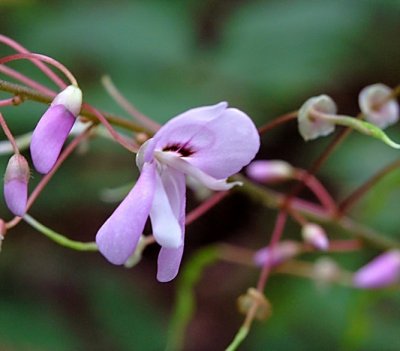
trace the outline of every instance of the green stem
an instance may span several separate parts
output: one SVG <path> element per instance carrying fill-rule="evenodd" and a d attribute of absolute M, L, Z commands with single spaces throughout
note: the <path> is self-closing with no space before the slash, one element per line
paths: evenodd
<path fill-rule="evenodd" d="M 40 232 L 55 242 L 60 245 L 74 250 L 81 251 L 99 251 L 95 242 L 81 242 L 72 240 L 56 232 L 40 223 L 32 217 L 30 215 L 26 214 L 23 218 L 27 223 Z"/>
<path fill-rule="evenodd" d="M 50 104 L 54 98 L 50 96 L 40 93 L 37 91 L 19 84 L 13 83 L 0 79 L 0 91 L 4 91 L 21 97 L 23 100 L 26 99 L 46 104 Z M 114 125 L 130 131 L 137 132 L 143 132 L 151 136 L 154 133 L 147 129 L 129 120 L 107 113 L 101 112 L 104 116 L 110 123 Z M 85 109 L 81 110 L 80 115 L 94 122 L 98 122 L 98 119 L 95 114 L 90 112 Z"/>
<path fill-rule="evenodd" d="M 225 351 L 233 351 L 237 350 L 237 349 L 247 336 L 249 331 L 248 327 L 242 326 L 238 331 L 230 345 L 227 347 Z"/>
<path fill-rule="evenodd" d="M 381 129 L 374 125 L 370 123 L 360 120 L 356 118 L 347 116 L 339 115 L 331 115 L 323 113 L 318 112 L 317 116 L 325 120 L 333 122 L 334 124 L 349 127 L 365 135 L 373 137 L 396 149 L 400 149 L 400 145 L 391 140 Z"/>

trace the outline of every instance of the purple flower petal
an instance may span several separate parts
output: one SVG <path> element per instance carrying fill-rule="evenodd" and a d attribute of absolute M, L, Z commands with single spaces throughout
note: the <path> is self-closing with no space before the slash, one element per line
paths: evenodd
<path fill-rule="evenodd" d="M 353 282 L 356 287 L 363 288 L 379 288 L 387 286 L 392 284 L 397 281 L 400 277 L 400 251 L 396 250 L 392 250 L 385 253 L 377 257 L 356 272 L 353 279 Z"/>
<path fill-rule="evenodd" d="M 21 180 L 15 179 L 4 184 L 4 195 L 7 206 L 14 215 L 22 217 L 25 213 L 27 204 L 28 192 L 28 183 Z"/>
<path fill-rule="evenodd" d="M 259 148 L 260 142 L 258 133 L 251 119 L 245 113 L 233 108 L 227 108 L 227 103 L 221 103 L 216 105 L 192 109 L 174 118 L 161 128 L 154 137 L 156 141 L 156 150 L 167 151 L 175 151 L 182 156 L 194 166 L 206 173 L 218 179 L 226 178 L 232 174 L 236 173 L 253 159 Z"/>
<path fill-rule="evenodd" d="M 153 200 L 156 184 L 155 174 L 156 172 L 156 167 L 155 163 L 145 163 L 139 178 L 136 184 L 127 196 L 99 230 L 96 236 L 96 242 L 101 253 L 112 263 L 118 265 L 123 264 L 131 255 L 135 249 L 149 214 Z"/>
<path fill-rule="evenodd" d="M 25 214 L 26 210 L 28 194 L 28 184 L 30 173 L 28 162 L 26 160 L 21 154 L 15 154 L 10 159 L 7 166 L 4 178 L 4 195 L 6 203 L 11 212 L 17 216 L 21 217 Z"/>
<path fill-rule="evenodd" d="M 175 249 L 167 248 L 161 248 L 158 258 L 158 262 L 157 279 L 160 282 L 168 282 L 172 280 L 177 276 L 179 269 L 183 253 L 184 246 L 183 245 L 180 247 Z"/>
<path fill-rule="evenodd" d="M 62 105 L 49 106 L 50 107 L 44 114 L 37 125 L 33 133 L 30 148 L 32 160 L 36 170 L 44 175 L 49 172 L 56 162 L 65 141 L 76 119 L 73 114 Z"/>

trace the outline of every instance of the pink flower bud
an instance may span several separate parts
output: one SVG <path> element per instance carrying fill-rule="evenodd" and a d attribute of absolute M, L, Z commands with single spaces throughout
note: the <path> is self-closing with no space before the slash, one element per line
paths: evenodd
<path fill-rule="evenodd" d="M 15 153 L 10 159 L 7 166 L 4 179 L 4 195 L 6 203 L 12 213 L 18 216 L 23 216 L 26 210 L 28 191 L 28 184 L 30 173 L 29 167 L 27 162 L 25 158 L 21 155 Z"/>
<path fill-rule="evenodd" d="M 313 223 L 306 223 L 302 228 L 302 234 L 304 241 L 313 246 L 315 249 L 323 251 L 327 250 L 329 246 L 329 242 L 325 231 L 322 227 L 317 224 Z"/>
<path fill-rule="evenodd" d="M 335 128 L 335 124 L 333 122 L 318 118 L 313 111 L 325 114 L 335 115 L 337 112 L 337 108 L 335 103 L 329 96 L 325 95 L 321 95 L 319 96 L 310 98 L 302 105 L 298 113 L 298 125 L 299 131 L 304 140 L 310 140 L 315 139 L 321 136 L 325 136 L 333 132 Z"/>
<path fill-rule="evenodd" d="M 294 241 L 282 241 L 277 244 L 274 248 L 273 253 L 271 258 L 271 252 L 270 248 L 266 247 L 261 249 L 256 252 L 253 258 L 254 262 L 257 266 L 263 266 L 268 259 L 272 266 L 278 265 L 298 255 L 301 251 L 301 245 Z"/>
<path fill-rule="evenodd" d="M 359 288 L 381 288 L 392 284 L 399 280 L 400 276 L 400 250 L 392 250 L 380 255 L 364 266 L 356 272 L 353 278 L 353 284 Z"/>
<path fill-rule="evenodd" d="M 383 129 L 397 122 L 399 118 L 399 104 L 394 98 L 388 99 L 392 93 L 392 89 L 383 84 L 376 84 L 365 87 L 359 94 L 359 104 L 361 111 L 365 116 L 365 120 Z"/>
<path fill-rule="evenodd" d="M 70 85 L 57 95 L 48 109 L 44 114 L 37 125 L 33 133 L 30 148 L 33 164 L 38 172 L 45 174 L 49 172 L 56 162 L 62 147 L 72 128 L 81 108 L 82 100 L 82 92 L 77 86 Z"/>
<path fill-rule="evenodd" d="M 288 180 L 292 178 L 294 171 L 292 166 L 288 163 L 284 161 L 278 160 L 262 160 L 258 161 L 254 161 L 246 168 L 246 172 L 249 178 L 261 183 L 273 183 Z"/>

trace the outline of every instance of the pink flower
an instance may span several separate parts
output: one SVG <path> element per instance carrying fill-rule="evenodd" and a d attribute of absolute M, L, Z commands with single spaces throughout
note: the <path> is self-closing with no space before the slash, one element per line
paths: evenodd
<path fill-rule="evenodd" d="M 187 111 L 172 119 L 142 146 L 137 156 L 136 161 L 141 173 L 137 183 L 128 195 L 98 231 L 96 241 L 101 253 L 113 264 L 123 264 L 134 252 L 148 216 L 150 216 L 154 236 L 161 248 L 158 259 L 158 268 L 157 279 L 162 282 L 170 281 L 177 275 L 182 257 L 184 245 L 186 192 L 185 175 L 189 175 L 210 189 L 218 191 L 227 190 L 238 184 L 238 182 L 227 183 L 227 178 L 239 171 L 253 159 L 259 148 L 259 136 L 253 123 L 247 115 L 236 109 L 227 107 L 227 103 L 223 102 L 216 105 L 196 108 Z"/>
<path fill-rule="evenodd" d="M 355 273 L 353 280 L 354 285 L 359 288 L 381 288 L 392 284 L 399 280 L 400 276 L 400 250 L 392 250 L 382 254 L 374 259 Z"/>
<path fill-rule="evenodd" d="M 280 160 L 258 160 L 250 163 L 250 164 L 246 169 L 246 173 L 249 178 L 257 182 L 262 183 L 272 183 L 284 181 L 288 180 L 293 178 L 295 172 L 292 166 L 288 163 L 284 161 Z"/>
<path fill-rule="evenodd" d="M 4 195 L 7 206 L 14 215 L 22 217 L 25 213 L 27 204 L 28 190 L 28 184 L 30 173 L 29 167 L 27 161 L 23 156 L 19 154 L 14 154 L 10 159 L 7 166 L 4 179 Z"/>
<path fill-rule="evenodd" d="M 33 133 L 30 148 L 32 160 L 36 170 L 43 174 L 48 173 L 55 164 L 60 153 L 63 145 L 71 130 L 80 111 L 82 102 L 82 91 L 76 86 L 70 85 L 57 95 L 48 109 L 44 114 L 37 125 Z"/>

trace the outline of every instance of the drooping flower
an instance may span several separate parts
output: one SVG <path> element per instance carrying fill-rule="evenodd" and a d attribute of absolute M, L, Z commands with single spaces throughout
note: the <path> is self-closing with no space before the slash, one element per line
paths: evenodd
<path fill-rule="evenodd" d="M 325 231 L 320 225 L 313 223 L 306 223 L 306 224 L 302 226 L 302 236 L 305 242 L 309 243 L 311 245 L 316 249 L 322 251 L 326 251 L 329 247 L 329 242 Z"/>
<path fill-rule="evenodd" d="M 359 105 L 362 113 L 364 114 L 367 121 L 383 129 L 397 122 L 399 118 L 399 104 L 394 98 L 390 98 L 393 90 L 384 84 L 374 84 L 364 88 L 359 95 Z"/>
<path fill-rule="evenodd" d="M 391 250 L 380 255 L 358 270 L 353 277 L 353 284 L 359 288 L 380 288 L 388 286 L 400 280 L 400 250 Z"/>
<path fill-rule="evenodd" d="M 32 137 L 30 148 L 32 160 L 36 170 L 44 175 L 49 172 L 56 162 L 62 147 L 72 128 L 81 108 L 82 102 L 82 91 L 76 86 L 70 85 L 56 96 L 50 106 L 41 118 L 34 131 Z"/>
<path fill-rule="evenodd" d="M 4 178 L 4 195 L 7 206 L 14 215 L 22 217 L 25 213 L 27 204 L 28 190 L 28 184 L 30 173 L 28 162 L 26 160 L 21 154 L 15 154 L 10 159 L 7 166 Z"/>
<path fill-rule="evenodd" d="M 257 182 L 262 183 L 273 183 L 288 180 L 292 178 L 294 174 L 294 170 L 292 166 L 288 163 L 284 161 L 280 160 L 258 160 L 250 163 L 250 165 L 246 168 L 246 172 L 247 176 Z"/>
<path fill-rule="evenodd" d="M 227 183 L 227 177 L 236 173 L 253 159 L 259 148 L 259 136 L 251 119 L 244 113 L 234 108 L 228 108 L 227 103 L 223 102 L 217 105 L 195 108 L 178 115 L 166 124 L 149 140 L 142 146 L 137 156 L 136 161 L 141 173 L 135 186 L 97 233 L 96 241 L 100 251 L 110 262 L 119 265 L 125 263 L 134 251 L 142 233 L 147 217 L 150 216 L 153 234 L 161 249 L 159 254 L 157 279 L 162 282 L 170 281 L 177 275 L 183 253 L 184 243 L 186 195 L 185 175 L 189 175 L 210 189 L 218 191 L 227 190 L 238 184 L 238 182 Z"/>
<path fill-rule="evenodd" d="M 335 115 L 337 112 L 337 108 L 335 102 L 328 95 L 320 95 L 309 99 L 300 107 L 298 114 L 298 124 L 299 132 L 305 141 L 315 139 L 321 136 L 325 136 L 331 133 L 335 130 L 335 123 L 331 121 L 316 117 L 316 113 L 331 115 Z"/>

